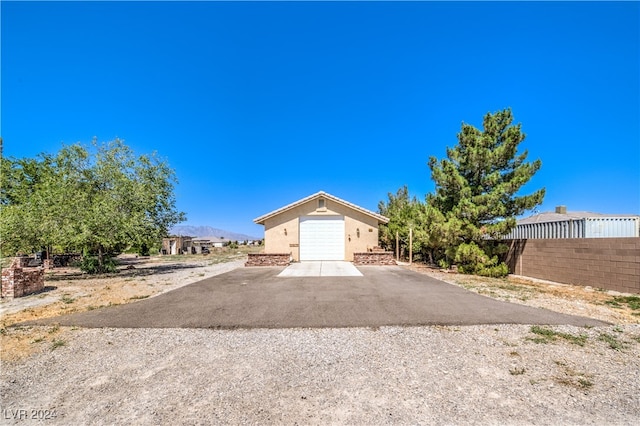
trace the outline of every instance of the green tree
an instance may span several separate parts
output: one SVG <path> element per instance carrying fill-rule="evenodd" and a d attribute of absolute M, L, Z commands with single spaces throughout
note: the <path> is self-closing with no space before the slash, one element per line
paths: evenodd
<path fill-rule="evenodd" d="M 396 250 L 396 233 L 403 242 L 408 244 L 409 234 L 409 229 L 413 229 L 414 233 L 420 233 L 418 229 L 421 225 L 423 205 L 414 197 L 410 197 L 408 188 L 406 185 L 397 190 L 396 194 L 388 193 L 388 202 L 380 201 L 378 205 L 378 210 L 380 214 L 389 218 L 389 223 L 380 225 L 379 232 L 379 238 L 381 243 L 384 248 L 394 251 Z M 414 238 L 413 251 L 417 253 L 422 251 L 419 238 Z"/>
<path fill-rule="evenodd" d="M 48 250 L 58 241 L 65 230 L 66 216 L 75 214 L 72 205 L 76 193 L 66 185 L 71 174 L 63 159 L 71 148 L 65 148 L 56 157 L 41 153 L 36 159 L 22 159 L 14 160 L 2 158 L 1 163 L 0 188 L 0 204 L 2 204 L 2 213 L 0 217 L 0 230 L 2 238 L 2 247 L 5 252 L 22 252 L 29 253 L 35 250 Z"/>
<path fill-rule="evenodd" d="M 447 158 L 440 160 L 431 156 L 429 163 L 432 178 L 436 185 L 435 193 L 427 195 L 427 205 L 441 214 L 444 221 L 438 221 L 441 227 L 437 232 L 440 236 L 435 239 L 446 244 L 445 262 L 456 262 L 462 272 L 490 275 L 507 275 L 506 265 L 498 263 L 497 253 L 504 248 L 495 245 L 493 239 L 498 239 L 512 229 L 516 223 L 515 217 L 542 203 L 545 192 L 544 187 L 528 195 L 518 196 L 519 191 L 541 167 L 541 161 L 526 162 L 528 152 L 518 153 L 518 146 L 526 138 L 519 124 L 513 124 L 512 110 L 506 109 L 493 114 L 487 113 L 484 117 L 482 131 L 464 122 L 458 136 L 458 145 L 447 149 Z"/>
<path fill-rule="evenodd" d="M 176 179 L 173 170 L 155 154 L 137 156 L 120 139 L 103 144 L 93 143 L 93 152 L 78 144 L 62 148 L 56 156 L 42 154 L 36 159 L 2 159 L 0 202 L 3 206 L 0 221 L 2 228 L 2 248 L 4 252 L 28 251 L 53 246 L 82 250 L 86 254 L 97 255 L 95 272 L 104 272 L 106 256 L 132 245 L 143 247 L 155 245 L 171 226 L 184 220 L 184 213 L 176 211 L 173 190 Z"/>
<path fill-rule="evenodd" d="M 441 259 L 444 255 L 447 245 L 451 243 L 450 236 L 449 225 L 444 216 L 440 211 L 425 203 L 420 205 L 416 231 L 414 235 L 414 252 L 419 252 L 421 258 L 431 264 L 434 264 L 436 259 Z"/>

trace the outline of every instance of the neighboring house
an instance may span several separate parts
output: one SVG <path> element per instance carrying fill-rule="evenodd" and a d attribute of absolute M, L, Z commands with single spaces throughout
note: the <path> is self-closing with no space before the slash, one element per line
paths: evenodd
<path fill-rule="evenodd" d="M 208 250 L 215 248 L 222 248 L 224 244 L 225 240 L 217 237 L 211 236 L 207 236 L 203 237 L 194 237 L 192 243 L 192 253 L 199 254 L 203 252 L 203 249 Z"/>
<path fill-rule="evenodd" d="M 565 238 L 601 238 L 640 237 L 640 215 L 623 215 L 603 214 L 588 212 L 567 212 L 566 206 L 557 206 L 554 212 L 544 212 L 524 219 L 518 220 L 516 228 L 503 238 L 508 239 L 542 239 Z"/>
<path fill-rule="evenodd" d="M 353 260 L 353 253 L 371 251 L 379 245 L 378 232 L 379 224 L 388 223 L 389 219 L 383 216 L 321 191 L 255 219 L 255 223 L 265 225 L 265 253 L 290 253 L 294 261 L 329 260 Z"/>
<path fill-rule="evenodd" d="M 170 236 L 172 237 L 163 238 L 161 253 L 165 255 L 190 254 L 197 254 L 206 253 L 213 248 L 222 248 L 226 240 L 216 237 L 200 237 L 178 236 Z"/>
<path fill-rule="evenodd" d="M 192 242 L 192 237 L 184 236 L 172 236 L 167 238 L 163 238 L 162 245 L 161 253 L 165 255 L 187 254 L 191 252 Z"/>

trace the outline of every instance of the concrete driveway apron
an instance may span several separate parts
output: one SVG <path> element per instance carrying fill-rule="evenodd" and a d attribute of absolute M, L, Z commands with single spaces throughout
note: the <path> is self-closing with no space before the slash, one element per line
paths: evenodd
<path fill-rule="evenodd" d="M 284 267 L 251 267 L 237 269 L 160 295 L 129 304 L 103 308 L 81 313 L 29 322 L 28 324 L 58 324 L 67 326 L 145 328 L 282 328 L 313 327 L 373 327 L 397 325 L 545 324 L 552 325 L 600 326 L 607 324 L 593 319 L 562 314 L 546 310 L 495 300 L 398 266 L 368 266 L 358 268 L 363 276 L 315 277 L 278 277 Z"/>
<path fill-rule="evenodd" d="M 351 262 L 341 261 L 305 261 L 307 262 L 293 263 L 278 274 L 278 277 L 329 277 L 352 276 L 364 276 Z"/>

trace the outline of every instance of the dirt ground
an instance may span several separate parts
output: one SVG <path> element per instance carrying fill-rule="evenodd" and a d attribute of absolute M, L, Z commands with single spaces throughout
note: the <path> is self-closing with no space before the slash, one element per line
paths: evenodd
<path fill-rule="evenodd" d="M 56 268 L 46 273 L 44 292 L 8 301 L 3 300 L 0 305 L 0 360 L 5 361 L 20 359 L 40 349 L 47 344 L 54 346 L 61 341 L 68 330 L 58 327 L 11 327 L 12 325 L 29 320 L 53 317 L 71 313 L 89 311 L 100 307 L 131 303 L 161 294 L 171 290 L 242 266 L 246 260 L 246 252 L 257 249 L 246 248 L 238 250 L 221 251 L 207 255 L 138 257 L 134 255 L 124 255 L 119 257 L 118 273 L 92 276 L 83 273 L 77 268 Z"/>
<path fill-rule="evenodd" d="M 588 287 L 564 284 L 513 275 L 500 279 L 466 275 L 448 272 L 421 264 L 405 265 L 413 270 L 492 298 L 535 307 L 543 308 L 568 314 L 585 316 L 617 324 L 640 324 L 640 294 L 626 294 Z"/>

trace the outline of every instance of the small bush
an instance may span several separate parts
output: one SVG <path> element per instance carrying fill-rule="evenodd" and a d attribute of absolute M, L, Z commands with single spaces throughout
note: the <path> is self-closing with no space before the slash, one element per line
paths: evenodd
<path fill-rule="evenodd" d="M 490 277 L 498 278 L 507 276 L 509 272 L 506 263 L 500 263 L 493 266 L 488 267 L 484 267 L 477 271 L 477 275 L 483 276 Z"/>
<path fill-rule="evenodd" d="M 508 275 L 508 268 L 506 264 L 498 261 L 498 256 L 489 257 L 482 248 L 472 242 L 461 244 L 456 250 L 454 260 L 458 265 L 458 269 L 461 273 L 492 277 L 503 277 Z"/>
<path fill-rule="evenodd" d="M 104 257 L 102 266 L 100 265 L 99 260 L 97 256 L 85 256 L 80 263 L 79 266 L 82 271 L 89 274 L 112 273 L 117 272 L 116 264 L 113 258 L 109 257 Z"/>

